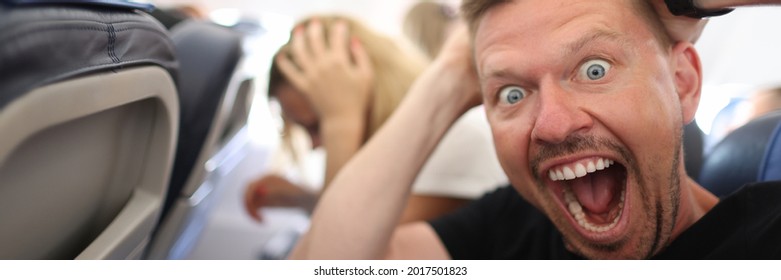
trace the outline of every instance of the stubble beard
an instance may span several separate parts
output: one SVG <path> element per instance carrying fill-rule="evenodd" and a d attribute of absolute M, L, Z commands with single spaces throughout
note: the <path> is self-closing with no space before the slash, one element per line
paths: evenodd
<path fill-rule="evenodd" d="M 643 200 L 638 200 L 642 203 L 642 208 L 632 208 L 634 212 L 641 211 L 645 218 L 645 224 L 630 230 L 630 236 L 608 244 L 593 244 L 581 237 L 579 233 L 565 225 L 569 225 L 568 213 L 564 213 L 553 203 L 545 203 L 546 207 L 550 209 L 548 217 L 562 234 L 567 249 L 575 254 L 591 259 L 642 258 L 649 259 L 659 252 L 671 242 L 672 231 L 675 226 L 679 208 L 680 196 L 680 174 L 679 170 L 681 146 L 681 134 L 677 133 L 676 149 L 673 149 L 672 163 L 668 182 L 669 190 L 668 199 L 671 203 L 666 206 L 660 198 L 654 202 Z M 565 141 L 561 148 L 556 148 L 551 151 L 545 151 L 530 162 L 537 187 L 545 194 L 547 189 L 541 178 L 536 178 L 537 171 L 536 164 L 549 157 L 597 147 L 607 147 L 620 153 L 626 165 L 627 176 L 625 184 L 629 185 L 629 178 L 635 178 L 634 184 L 638 189 L 641 197 L 665 197 L 662 190 L 658 196 L 651 196 L 650 182 L 654 181 L 649 174 L 642 174 L 637 162 L 625 147 L 611 140 L 582 137 L 574 137 L 579 138 L 572 141 Z M 635 245 L 631 244 L 631 235 L 633 230 L 640 235 Z M 628 246 L 633 246 L 635 251 L 630 251 L 627 255 L 622 254 L 622 249 Z M 656 211 L 643 211 L 643 209 L 652 209 L 652 204 Z M 661 160 L 655 160 L 651 162 L 661 162 Z M 672 215 L 664 215 L 668 212 Z M 668 218 L 670 222 L 665 222 Z"/>

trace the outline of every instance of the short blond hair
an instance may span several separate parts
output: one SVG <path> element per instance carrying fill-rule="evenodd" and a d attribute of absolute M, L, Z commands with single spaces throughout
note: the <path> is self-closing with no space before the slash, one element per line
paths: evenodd
<path fill-rule="evenodd" d="M 661 46 L 665 47 L 669 46 L 673 43 L 671 38 L 664 27 L 656 11 L 648 1 L 644 0 L 630 0 L 634 11 L 648 23 L 650 31 L 654 34 Z M 461 12 L 468 25 L 473 38 L 479 23 L 482 18 L 489 9 L 504 3 L 510 3 L 517 0 L 463 0 L 461 8 Z"/>

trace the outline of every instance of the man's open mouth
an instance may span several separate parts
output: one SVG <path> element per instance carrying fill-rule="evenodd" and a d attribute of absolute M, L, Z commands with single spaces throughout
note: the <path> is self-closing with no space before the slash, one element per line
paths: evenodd
<path fill-rule="evenodd" d="M 627 171 L 623 165 L 611 159 L 600 157 L 591 157 L 570 163 L 557 165 L 548 169 L 549 184 L 562 206 L 570 214 L 571 220 L 582 234 L 596 241 L 601 240 L 606 241 L 613 240 L 619 236 L 625 227 L 624 210 L 628 211 L 626 200 Z"/>

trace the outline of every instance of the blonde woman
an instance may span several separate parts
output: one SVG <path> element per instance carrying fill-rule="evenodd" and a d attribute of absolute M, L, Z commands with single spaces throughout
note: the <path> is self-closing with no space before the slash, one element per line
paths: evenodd
<path fill-rule="evenodd" d="M 324 190 L 340 169 L 381 126 L 402 100 L 405 93 L 427 64 L 424 56 L 402 49 L 390 39 L 376 33 L 349 18 L 324 16 L 309 19 L 297 25 L 292 32 L 291 41 L 280 49 L 272 65 L 268 94 L 279 101 L 286 123 L 303 127 L 310 136 L 313 147 L 322 145 L 326 153 Z M 472 187 L 476 185 L 491 189 L 506 180 L 495 158 L 489 130 L 467 125 L 453 130 L 468 131 L 469 138 L 479 138 L 483 144 L 473 147 L 462 146 L 458 153 L 449 153 L 427 163 L 414 188 L 415 195 L 410 199 L 400 222 L 405 222 L 430 219 L 457 208 L 467 201 L 482 194 L 485 189 Z M 311 193 L 280 176 L 268 175 L 250 184 L 245 193 L 246 208 L 251 216 L 260 221 L 259 208 L 266 206 L 297 206 L 311 211 L 320 195 Z M 453 180 L 469 184 L 468 189 L 450 187 Z M 461 145 L 463 139 L 454 139 L 442 145 Z M 479 167 L 464 162 L 489 162 Z M 484 161 L 474 161 L 474 158 L 489 158 Z M 446 190 L 439 186 L 450 186 Z"/>

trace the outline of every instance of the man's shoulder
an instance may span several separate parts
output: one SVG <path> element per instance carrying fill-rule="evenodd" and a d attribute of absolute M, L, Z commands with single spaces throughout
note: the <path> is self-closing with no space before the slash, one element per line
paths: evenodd
<path fill-rule="evenodd" d="M 468 205 L 449 214 L 429 222 L 451 255 L 455 259 L 566 259 L 573 258 L 565 249 L 559 233 L 546 217 L 532 205 L 523 199 L 513 187 L 508 185 L 499 188 L 486 194 Z"/>
<path fill-rule="evenodd" d="M 767 181 L 763 182 L 757 182 L 744 185 L 745 186 L 738 191 L 734 194 L 738 194 L 742 191 L 747 192 L 763 192 L 781 194 L 781 190 L 777 189 L 781 186 L 781 181 Z"/>
<path fill-rule="evenodd" d="M 475 202 L 491 209 L 494 211 L 503 213 L 506 215 L 538 214 L 540 214 L 536 208 L 525 200 L 512 185 L 508 184 L 495 189 L 485 194 L 477 200 Z"/>
<path fill-rule="evenodd" d="M 703 217 L 678 237 L 658 258 L 687 259 L 773 259 L 781 257 L 781 181 L 748 184 L 723 199 Z"/>
<path fill-rule="evenodd" d="M 766 200 L 781 199 L 781 181 L 768 181 L 766 182 L 761 182 L 749 184 L 746 185 L 734 194 L 727 197 L 728 198 L 735 196 L 739 197 L 743 196 L 749 199 L 757 199 Z"/>
<path fill-rule="evenodd" d="M 749 184 L 745 185 L 737 191 L 721 200 L 713 210 L 719 210 L 713 213 L 736 212 L 746 216 L 750 219 L 763 219 L 774 216 L 781 215 L 781 181 L 768 181 Z"/>
<path fill-rule="evenodd" d="M 517 212 L 513 210 L 527 208 L 532 206 L 522 198 L 515 188 L 512 185 L 506 184 L 493 189 L 485 193 L 468 204 L 469 207 L 463 207 L 467 209 L 470 208 L 482 212 L 487 216 L 492 216 L 498 213 Z"/>

